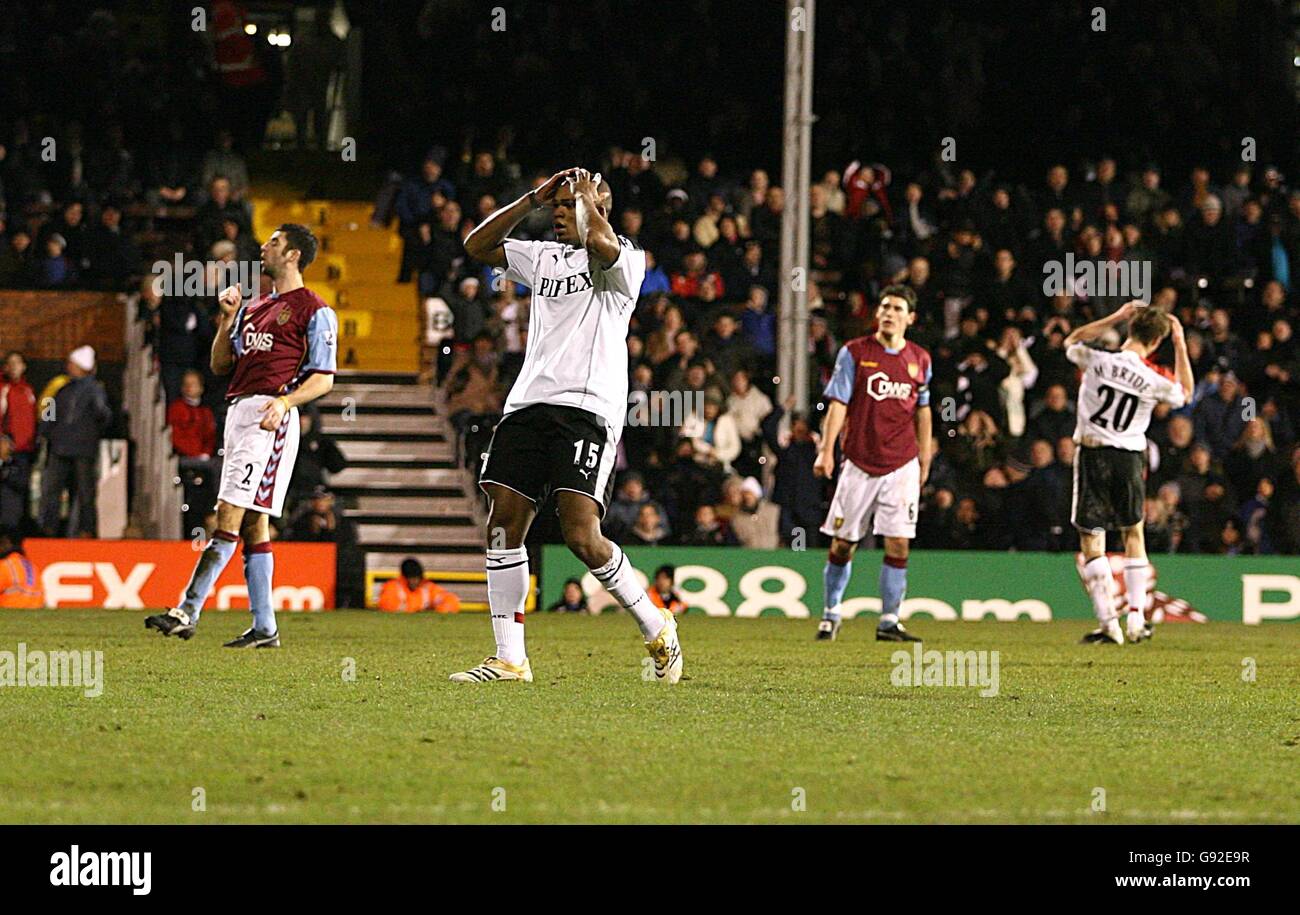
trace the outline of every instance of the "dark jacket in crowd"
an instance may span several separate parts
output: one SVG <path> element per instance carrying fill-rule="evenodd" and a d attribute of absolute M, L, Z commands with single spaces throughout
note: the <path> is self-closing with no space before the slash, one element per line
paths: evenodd
<path fill-rule="evenodd" d="M 40 421 L 39 432 L 49 443 L 50 453 L 63 457 L 93 457 L 98 454 L 99 441 L 112 420 L 112 411 L 103 385 L 92 375 L 68 381 L 55 395 L 53 417 Z"/>

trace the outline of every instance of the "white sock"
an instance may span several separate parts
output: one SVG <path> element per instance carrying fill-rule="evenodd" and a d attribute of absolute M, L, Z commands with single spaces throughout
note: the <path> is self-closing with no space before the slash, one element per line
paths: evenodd
<path fill-rule="evenodd" d="M 526 657 L 524 641 L 524 610 L 529 574 L 526 548 L 522 546 L 514 549 L 488 550 L 486 562 L 490 615 L 497 646 L 496 657 L 515 665 L 521 664 Z"/>
<path fill-rule="evenodd" d="M 1083 570 L 1085 584 L 1092 601 L 1096 617 L 1104 627 L 1110 621 L 1116 618 L 1115 606 L 1114 583 L 1109 562 L 1106 556 L 1099 556 L 1087 562 Z"/>
<path fill-rule="evenodd" d="M 1128 608 L 1130 612 L 1145 610 L 1147 596 L 1149 564 L 1144 560 L 1131 559 L 1126 561 L 1124 569 L 1124 577 Z"/>
<path fill-rule="evenodd" d="M 645 640 L 652 641 L 658 636 L 665 624 L 664 616 L 650 600 L 646 590 L 636 580 L 633 568 L 618 545 L 611 543 L 612 551 L 611 559 L 602 567 L 591 570 L 594 576 L 619 603 L 634 616 Z"/>

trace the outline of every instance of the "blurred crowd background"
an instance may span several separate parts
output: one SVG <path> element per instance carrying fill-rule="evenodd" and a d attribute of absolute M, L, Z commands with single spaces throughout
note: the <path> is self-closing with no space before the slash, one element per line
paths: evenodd
<path fill-rule="evenodd" d="M 921 514 L 918 547 L 1074 551 L 1078 539 L 1068 524 L 1076 375 L 1060 346 L 1070 328 L 1117 308 L 1124 297 L 1045 291 L 1043 265 L 1074 258 L 1150 266 L 1152 303 L 1176 312 L 1187 328 L 1198 388 L 1187 409 L 1158 412 L 1150 430 L 1147 532 L 1151 552 L 1300 553 L 1300 351 L 1294 338 L 1300 289 L 1300 184 L 1295 173 L 1295 105 L 1283 3 L 1235 3 L 1201 9 L 1112 11 L 1104 31 L 1093 29 L 1092 4 L 1014 4 L 981 14 L 959 3 L 884 4 L 819 3 L 814 185 L 783 188 L 779 174 L 781 58 L 779 36 L 784 5 L 760 2 L 739 28 L 730 4 L 661 5 L 594 3 L 577 17 L 555 2 L 508 5 L 504 32 L 463 3 L 341 4 L 367 37 L 355 176 L 375 200 L 374 222 L 400 232 L 404 249 L 393 282 L 411 284 L 413 307 L 441 317 L 436 383 L 444 388 L 467 468 L 474 470 L 527 346 L 528 294 L 465 257 L 461 239 L 484 216 L 569 164 L 598 169 L 614 187 L 614 227 L 646 250 L 650 267 L 628 338 L 632 415 L 653 415 L 674 391 L 701 407 L 671 426 L 629 422 L 619 455 L 617 492 L 605 523 L 623 544 L 817 545 L 831 485 L 812 476 L 824 384 L 840 344 L 871 329 L 876 293 L 891 281 L 912 285 L 920 303 L 911 336 L 934 355 L 935 454 Z M 206 369 L 216 303 L 203 297 L 157 295 L 148 265 L 177 255 L 215 262 L 255 260 L 249 179 L 294 165 L 266 154 L 266 124 L 278 116 L 318 124 L 323 82 L 341 53 L 327 31 L 296 37 L 292 55 L 253 42 L 252 66 L 229 67 L 229 51 L 148 3 L 111 3 L 70 16 L 59 3 L 0 3 L 0 289 L 140 291 L 191 497 L 186 529 L 202 525 L 223 418 L 223 383 Z M 72 483 L 91 441 L 117 424 L 114 384 L 95 381 L 94 353 L 71 354 L 61 375 L 90 392 L 71 405 L 92 419 L 78 442 L 55 444 L 17 403 L 38 398 L 56 371 L 27 384 L 21 352 L 7 355 L 0 413 L 4 527 L 93 537 L 93 512 L 42 507 Z M 791 194 L 809 195 L 812 211 L 810 403 L 778 402 L 773 387 L 781 214 Z M 306 410 L 302 453 L 279 536 L 348 542 L 348 523 L 325 484 L 342 456 Z M 519 226 L 520 238 L 549 238 L 549 216 L 540 212 Z M 304 127 L 298 147 L 320 149 L 324 138 Z M 45 470 L 39 499 L 27 497 L 35 466 Z M 241 5 L 207 3 L 215 24 Z M 641 34 L 675 35 L 647 53 Z M 546 512 L 535 537 L 559 539 Z"/>

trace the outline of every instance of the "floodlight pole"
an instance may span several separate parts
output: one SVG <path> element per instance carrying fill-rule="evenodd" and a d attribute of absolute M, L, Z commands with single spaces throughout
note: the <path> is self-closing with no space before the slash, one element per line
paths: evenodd
<path fill-rule="evenodd" d="M 784 99 L 782 185 L 785 192 L 785 208 L 782 215 L 780 262 L 780 293 L 778 301 L 778 398 L 782 401 L 793 394 L 800 410 L 808 404 L 808 349 L 809 209 L 814 25 L 815 0 L 787 0 L 785 88 Z"/>

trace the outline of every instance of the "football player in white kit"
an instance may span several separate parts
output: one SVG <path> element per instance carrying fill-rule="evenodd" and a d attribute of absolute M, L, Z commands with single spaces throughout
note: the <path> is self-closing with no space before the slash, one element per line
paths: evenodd
<path fill-rule="evenodd" d="M 524 606 L 530 577 L 524 538 L 538 510 L 553 491 L 565 543 L 602 584 L 637 621 L 660 682 L 676 683 L 682 675 L 682 656 L 673 614 L 654 606 L 620 548 L 601 534 L 600 521 L 611 495 L 616 452 L 627 409 L 628 375 L 626 336 L 646 270 L 645 254 L 631 240 L 616 235 L 608 221 L 613 197 L 601 176 L 575 167 L 556 174 L 534 190 L 490 215 L 465 238 L 465 250 L 476 260 L 505 270 L 504 278 L 532 289 L 528 338 L 523 367 L 510 392 L 488 450 L 479 484 L 491 501 L 486 559 L 489 604 L 497 651 L 481 664 L 450 676 L 457 683 L 533 680 L 524 642 Z M 556 241 L 523 241 L 505 237 L 525 217 L 543 205 L 552 207 Z"/>
<path fill-rule="evenodd" d="M 1083 638 L 1084 643 L 1124 644 L 1124 637 L 1114 605 L 1114 582 L 1105 550 L 1107 528 L 1118 527 L 1122 535 L 1125 555 L 1124 576 L 1129 608 L 1125 624 L 1129 641 L 1140 641 L 1148 635 L 1143 612 L 1149 567 L 1144 544 L 1143 519 L 1146 434 L 1154 404 L 1162 401 L 1178 409 L 1191 399 L 1194 380 L 1182 327 L 1176 318 L 1139 301 L 1130 301 L 1109 316 L 1075 329 L 1066 337 L 1066 356 L 1083 371 L 1078 397 L 1071 520 L 1079 532 L 1085 562 L 1083 575 L 1100 627 Z M 1116 353 L 1085 346 L 1114 326 L 1129 321 L 1128 337 Z M 1175 358 L 1174 379 L 1149 360 L 1166 336 L 1172 336 Z"/>

